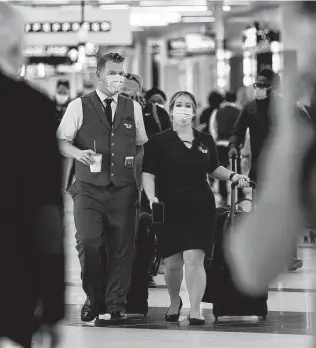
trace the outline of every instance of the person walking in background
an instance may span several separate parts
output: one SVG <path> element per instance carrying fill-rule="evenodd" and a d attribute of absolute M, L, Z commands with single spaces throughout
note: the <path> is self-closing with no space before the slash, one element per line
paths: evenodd
<path fill-rule="evenodd" d="M 142 107 L 143 109 L 146 105 L 146 100 L 142 92 L 143 83 L 143 79 L 139 75 L 127 73 L 125 76 L 124 84 L 120 93 L 121 95 L 134 100 L 138 102 Z"/>
<path fill-rule="evenodd" d="M 206 276 L 204 266 L 205 253 L 210 251 L 212 247 L 212 239 L 216 228 L 215 223 L 215 199 L 207 181 L 208 173 L 217 179 L 238 181 L 240 186 L 247 186 L 249 181 L 248 177 L 236 174 L 221 166 L 218 161 L 215 143 L 211 135 L 196 131 L 192 127 L 192 120 L 196 113 L 197 106 L 195 98 L 191 93 L 184 91 L 179 91 L 171 98 L 170 109 L 173 124 L 172 129 L 154 135 L 144 147 L 143 176 L 143 186 L 151 206 L 158 201 L 163 203 L 165 212 L 164 223 L 159 229 L 158 238 L 158 250 L 164 260 L 165 270 L 164 274 L 170 297 L 171 304 L 164 319 L 169 322 L 175 322 L 179 320 L 182 303 L 179 294 L 183 276 L 183 266 L 185 265 L 185 273 L 191 306 L 189 317 L 190 325 L 204 325 L 205 321 L 201 316 L 200 307 L 206 284 Z"/>
<path fill-rule="evenodd" d="M 284 98 L 279 94 L 276 91 L 280 81 L 279 76 L 269 69 L 264 69 L 260 72 L 256 82 L 255 82 L 253 86 L 254 87 L 255 99 L 247 103 L 241 112 L 235 125 L 230 140 L 230 144 L 229 157 L 235 157 L 239 155 L 239 148 L 245 141 L 245 134 L 249 128 L 251 158 L 249 177 L 258 184 L 258 188 L 260 191 L 261 185 L 260 180 L 258 183 L 258 162 L 266 141 L 275 125 L 272 121 L 273 117 L 271 110 L 272 101 L 273 103 L 280 104 L 284 103 Z M 295 270 L 302 267 L 302 261 L 297 258 L 297 247 L 293 252 L 293 259 L 291 265 L 289 265 L 289 270 Z M 303 110 L 297 107 L 297 111 L 302 115 L 304 114 Z"/>
<path fill-rule="evenodd" d="M 57 125 L 58 127 L 70 101 L 70 84 L 68 80 L 63 80 L 59 79 L 57 82 L 55 95 L 54 98 L 56 102 L 57 106 L 57 116 L 56 114 L 57 121 Z"/>
<path fill-rule="evenodd" d="M 161 90 L 155 87 L 146 92 L 145 96 L 146 100 L 146 105 L 143 111 L 144 122 L 146 130 L 147 135 L 149 139 L 156 134 L 164 131 L 171 128 L 171 124 L 170 117 L 168 113 L 164 107 L 167 100 L 165 93 Z M 148 198 L 143 190 L 141 199 L 142 211 L 150 212 L 150 208 Z M 149 276 L 149 288 L 156 288 L 156 283 L 153 276 Z M 162 264 L 160 269 L 162 272 Z"/>
<path fill-rule="evenodd" d="M 269 134 L 271 125 L 270 122 L 270 104 L 271 94 L 273 90 L 273 82 L 276 77 L 274 71 L 267 69 L 265 69 L 260 72 L 256 82 L 253 86 L 254 88 L 255 98 L 246 104 L 242 110 L 234 126 L 229 142 L 229 157 L 237 157 L 239 154 L 239 147 L 244 144 L 247 129 L 249 129 L 250 140 L 251 144 L 252 162 L 249 176 L 253 181 L 257 182 L 257 164 L 260 154 L 260 153 Z"/>
<path fill-rule="evenodd" d="M 221 104 L 224 100 L 224 97 L 220 93 L 216 91 L 212 91 L 209 95 L 208 100 L 209 106 L 205 109 L 202 112 L 199 118 L 199 123 L 200 127 L 199 127 L 202 132 L 209 134 L 210 125 L 210 121 L 212 113 L 219 108 Z"/>
<path fill-rule="evenodd" d="M 134 256 L 136 217 L 136 204 L 139 195 L 135 165 L 135 158 L 142 150 L 142 145 L 148 140 L 144 126 L 141 106 L 137 102 L 119 95 L 124 79 L 124 57 L 116 53 L 108 53 L 101 57 L 97 65 L 98 85 L 96 91 L 70 103 L 58 129 L 57 135 L 62 155 L 75 159 L 75 183 L 68 189 L 74 200 L 74 216 L 76 229 L 77 249 L 82 272 L 83 289 L 88 296 L 80 314 L 83 321 L 92 321 L 96 318 L 103 319 L 103 314 L 110 313 L 112 320 L 125 319 L 126 297 L 129 289 Z"/>
<path fill-rule="evenodd" d="M 10 339 L 24 348 L 32 348 L 32 337 L 35 332 L 39 332 L 50 337 L 52 347 L 57 347 L 59 339 L 58 324 L 64 317 L 65 312 L 64 303 L 65 282 L 63 232 L 63 204 L 61 192 L 61 161 L 55 134 L 56 130 L 55 120 L 56 104 L 44 95 L 31 87 L 23 81 L 16 81 L 20 69 L 24 63 L 23 53 L 24 45 L 24 21 L 20 14 L 6 3 L 0 1 L 0 68 L 1 134 L 0 141 L 2 152 L 3 167 L 0 174 L 0 180 L 2 184 L 1 195 L 4 204 L 1 205 L 0 228 L 1 241 L 0 246 L 0 276 L 1 282 L 0 291 L 2 315 L 0 321 L 0 347 L 2 339 Z M 21 153 L 25 147 L 36 150 L 32 160 Z M 40 303 L 41 313 L 36 318 L 34 314 Z"/>
<path fill-rule="evenodd" d="M 165 104 L 167 100 L 165 93 L 158 88 L 154 87 L 146 92 L 145 97 L 146 101 L 146 105 L 143 111 L 144 121 L 145 127 L 149 140 L 153 135 L 168 129 L 171 127 L 171 123 L 169 115 L 164 108 Z"/>
<path fill-rule="evenodd" d="M 237 97 L 235 92 L 231 91 L 226 93 L 225 97 L 225 101 L 221 104 L 219 108 L 214 111 L 211 116 L 209 134 L 211 134 L 216 144 L 217 148 L 218 156 L 220 164 L 226 168 L 229 166 L 229 159 L 228 155 L 229 149 L 229 139 L 232 131 L 240 113 L 240 108 L 236 101 Z M 219 192 L 221 196 L 221 205 L 226 206 L 228 202 L 227 182 L 223 181 L 219 181 Z"/>

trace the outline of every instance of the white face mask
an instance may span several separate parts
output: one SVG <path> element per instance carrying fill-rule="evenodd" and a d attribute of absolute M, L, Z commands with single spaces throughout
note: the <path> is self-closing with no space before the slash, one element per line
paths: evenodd
<path fill-rule="evenodd" d="M 192 120 L 194 116 L 193 113 L 193 111 L 185 107 L 175 107 L 173 111 L 173 115 L 174 121 L 180 125 L 188 125 Z"/>
<path fill-rule="evenodd" d="M 68 95 L 58 94 L 56 96 L 56 101 L 59 105 L 63 105 L 67 103 L 69 99 L 69 96 Z"/>
<path fill-rule="evenodd" d="M 110 93 L 114 95 L 118 93 L 121 89 L 125 78 L 122 76 L 117 75 L 113 76 L 107 76 L 106 79 L 106 87 Z"/>
<path fill-rule="evenodd" d="M 267 98 L 267 89 L 255 89 L 254 92 L 255 98 L 259 100 Z"/>

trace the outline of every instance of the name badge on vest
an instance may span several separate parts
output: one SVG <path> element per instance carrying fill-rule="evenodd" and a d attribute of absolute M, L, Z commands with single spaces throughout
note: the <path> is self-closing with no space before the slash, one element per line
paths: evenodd
<path fill-rule="evenodd" d="M 124 123 L 124 126 L 128 129 L 132 129 L 132 125 L 130 124 Z"/>
<path fill-rule="evenodd" d="M 134 166 L 134 157 L 130 156 L 132 157 L 125 157 L 125 167 L 129 168 L 133 168 Z"/>
<path fill-rule="evenodd" d="M 207 154 L 208 152 L 208 150 L 205 146 L 201 145 L 198 147 L 198 150 L 204 154 Z"/>

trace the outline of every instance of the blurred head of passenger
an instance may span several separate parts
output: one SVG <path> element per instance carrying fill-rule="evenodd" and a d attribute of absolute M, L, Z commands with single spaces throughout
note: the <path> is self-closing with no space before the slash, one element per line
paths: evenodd
<path fill-rule="evenodd" d="M 56 94 L 55 96 L 57 104 L 61 106 L 65 105 L 69 102 L 70 96 L 70 85 L 68 80 L 58 80 L 57 83 L 56 90 Z"/>
<path fill-rule="evenodd" d="M 143 82 L 141 76 L 134 74 L 127 73 L 129 74 L 125 74 L 125 78 L 120 94 L 128 98 L 130 98 L 134 99 L 141 95 L 142 88 Z"/>
<path fill-rule="evenodd" d="M 224 100 L 224 99 L 223 95 L 216 91 L 213 91 L 209 94 L 208 99 L 209 105 L 212 110 L 218 109 L 220 105 Z"/>
<path fill-rule="evenodd" d="M 155 87 L 149 90 L 148 90 L 145 96 L 146 100 L 148 104 L 156 104 L 162 107 L 164 107 L 165 104 L 167 100 L 166 95 L 163 91 L 158 88 Z"/>
<path fill-rule="evenodd" d="M 228 91 L 225 96 L 225 101 L 229 103 L 236 103 L 237 99 L 237 93 L 233 91 Z"/>
<path fill-rule="evenodd" d="M 97 64 L 97 69 L 96 73 L 98 80 L 98 89 L 103 93 L 108 96 L 113 96 L 119 93 L 123 85 L 125 79 L 124 74 L 124 64 L 125 58 L 117 53 L 109 53 L 102 56 L 99 60 Z"/>
<path fill-rule="evenodd" d="M 173 128 L 176 130 L 180 128 L 187 127 L 192 127 L 192 121 L 196 115 L 197 109 L 197 103 L 195 98 L 190 92 L 184 91 L 179 91 L 173 95 L 170 101 L 170 105 L 169 107 L 171 118 L 173 122 Z"/>
<path fill-rule="evenodd" d="M 253 86 L 254 88 L 254 93 L 255 97 L 257 100 L 261 100 L 267 98 L 279 84 L 279 76 L 276 74 L 270 69 L 263 69 L 259 74 L 257 79 Z"/>
<path fill-rule="evenodd" d="M 17 78 L 22 67 L 25 61 L 23 51 L 25 47 L 24 28 L 25 23 L 20 13 L 10 5 L 4 2 L 0 2 L 0 68 L 3 73 L 13 78 Z"/>

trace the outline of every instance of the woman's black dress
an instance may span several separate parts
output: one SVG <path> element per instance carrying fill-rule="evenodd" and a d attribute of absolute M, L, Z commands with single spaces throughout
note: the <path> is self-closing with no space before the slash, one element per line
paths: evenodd
<path fill-rule="evenodd" d="M 162 257 L 165 258 L 187 250 L 201 249 L 207 252 L 211 251 L 213 235 L 215 228 L 215 199 L 207 181 L 207 173 L 212 173 L 219 165 L 215 143 L 212 136 L 194 130 L 195 137 L 191 149 L 187 148 L 175 131 L 171 129 L 153 136 L 145 146 L 143 165 L 143 172 L 155 175 L 156 195 L 160 202 L 164 202 L 165 210 L 165 223 L 159 226 L 158 239 L 159 250 Z"/>

